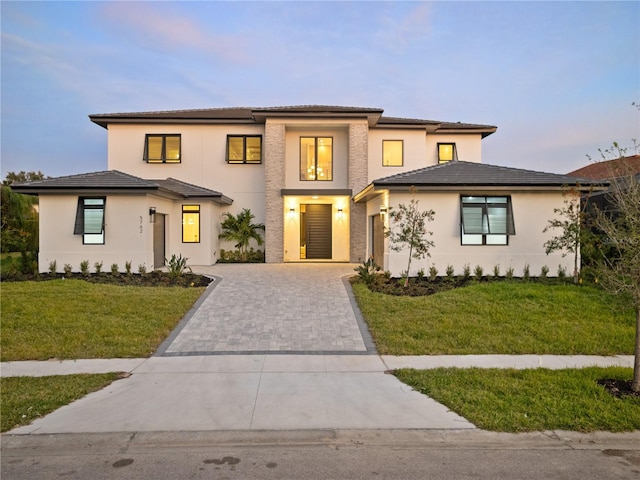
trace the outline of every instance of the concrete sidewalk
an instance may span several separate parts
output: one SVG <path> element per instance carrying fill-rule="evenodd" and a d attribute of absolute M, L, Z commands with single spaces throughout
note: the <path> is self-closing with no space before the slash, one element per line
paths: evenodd
<path fill-rule="evenodd" d="M 366 355 L 222 355 L 167 357 L 153 357 L 145 359 L 90 360 L 35 362 L 8 362 L 1 364 L 2 376 L 39 375 L 125 371 L 133 374 L 25 426 L 12 430 L 11 434 L 30 434 L 169 431 L 355 429 L 475 429 L 474 425 L 428 397 L 414 391 L 385 371 L 401 367 L 432 368 L 443 366 L 515 368 L 566 368 L 599 365 L 632 366 L 633 357 L 527 356 L 496 355 L 405 357 Z"/>

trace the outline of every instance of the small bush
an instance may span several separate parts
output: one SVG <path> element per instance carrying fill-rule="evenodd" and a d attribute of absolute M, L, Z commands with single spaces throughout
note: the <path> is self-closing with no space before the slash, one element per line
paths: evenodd
<path fill-rule="evenodd" d="M 72 268 L 71 264 L 65 264 L 63 268 L 63 271 L 65 275 L 70 275 L 72 272 Z"/>
<path fill-rule="evenodd" d="M 493 276 L 496 278 L 500 277 L 500 265 L 498 264 L 493 267 Z"/>
<path fill-rule="evenodd" d="M 469 279 L 471 275 L 471 269 L 469 264 L 465 264 L 463 268 L 463 274 L 464 280 L 469 280 Z"/>
<path fill-rule="evenodd" d="M 507 268 L 505 275 L 507 279 L 512 279 L 514 275 L 514 268 L 510 266 L 510 267 Z"/>
<path fill-rule="evenodd" d="M 80 270 L 83 276 L 89 276 L 89 262 L 88 260 L 84 260 L 80 262 Z"/>
<path fill-rule="evenodd" d="M 483 275 L 483 268 L 479 265 L 477 265 L 474 269 L 474 273 L 475 279 L 479 281 L 482 279 Z"/>
<path fill-rule="evenodd" d="M 54 260 L 49 263 L 49 272 L 51 275 L 55 275 L 57 272 L 57 264 L 56 260 Z"/>
<path fill-rule="evenodd" d="M 369 259 L 358 266 L 354 269 L 357 273 L 360 279 L 368 286 L 372 285 L 375 281 L 381 268 L 381 267 L 374 262 L 373 258 L 369 258 Z"/>
<path fill-rule="evenodd" d="M 431 281 L 435 281 L 436 280 L 438 275 L 438 270 L 434 263 L 429 269 L 429 277 Z"/>
<path fill-rule="evenodd" d="M 448 281 L 453 281 L 455 271 L 453 265 L 448 264 L 446 268 L 446 277 Z"/>
<path fill-rule="evenodd" d="M 113 263 L 110 268 L 111 272 L 113 275 L 117 275 L 119 272 L 119 267 L 117 263 Z"/>
<path fill-rule="evenodd" d="M 125 264 L 125 271 L 127 275 L 131 275 L 132 273 L 132 261 L 126 261 Z"/>
<path fill-rule="evenodd" d="M 186 270 L 192 272 L 191 268 L 187 266 L 188 258 L 182 256 L 182 255 L 176 256 L 174 253 L 169 260 L 165 258 L 165 264 L 171 277 L 178 277 L 183 275 Z"/>
<path fill-rule="evenodd" d="M 541 278 L 543 279 L 547 278 L 547 276 L 549 272 L 549 268 L 545 265 L 541 267 Z"/>
<path fill-rule="evenodd" d="M 559 279 L 565 279 L 567 275 L 566 274 L 566 268 L 562 267 L 562 265 L 558 265 L 557 275 Z"/>
<path fill-rule="evenodd" d="M 103 266 L 103 262 L 101 261 L 99 262 L 95 262 L 94 265 L 95 273 L 97 274 L 101 273 L 102 268 Z"/>
<path fill-rule="evenodd" d="M 138 273 L 141 275 L 143 275 L 147 273 L 147 270 L 145 265 L 143 264 L 139 264 L 138 269 Z"/>
<path fill-rule="evenodd" d="M 530 278 L 530 267 L 528 263 L 523 267 L 523 277 L 526 281 L 527 280 Z"/>
<path fill-rule="evenodd" d="M 418 270 L 416 275 L 417 277 L 417 281 L 421 281 L 424 279 L 425 275 L 425 273 L 424 268 L 422 268 Z"/>

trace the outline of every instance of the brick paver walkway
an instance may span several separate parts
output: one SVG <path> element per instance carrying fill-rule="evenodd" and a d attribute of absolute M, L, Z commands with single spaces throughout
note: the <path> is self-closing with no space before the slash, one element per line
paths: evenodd
<path fill-rule="evenodd" d="M 194 272 L 220 277 L 215 288 L 206 296 L 197 310 L 190 318 L 185 319 L 159 350 L 159 355 L 185 355 L 227 353 L 376 353 L 354 302 L 342 278 L 355 273 L 353 264 L 220 264 L 194 268 Z"/>

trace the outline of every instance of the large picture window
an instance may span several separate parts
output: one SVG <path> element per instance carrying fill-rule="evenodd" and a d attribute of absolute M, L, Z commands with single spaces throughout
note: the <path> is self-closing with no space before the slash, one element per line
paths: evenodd
<path fill-rule="evenodd" d="M 228 135 L 227 138 L 226 161 L 229 163 L 238 164 L 252 163 L 257 164 L 261 163 L 262 159 L 261 153 L 262 151 L 262 136 L 258 135 L 253 136 L 249 135 Z"/>
<path fill-rule="evenodd" d="M 144 160 L 149 163 L 181 163 L 181 135 L 177 134 L 146 134 L 145 139 Z"/>
<path fill-rule="evenodd" d="M 307 181 L 332 181 L 332 137 L 300 137 L 300 180 Z"/>
<path fill-rule="evenodd" d="M 106 197 L 79 197 L 78 200 L 74 230 L 74 235 L 83 235 L 83 244 L 105 244 L 105 222 L 104 220 Z"/>
<path fill-rule="evenodd" d="M 510 197 L 506 196 L 461 196 L 461 245 L 507 245 L 509 235 L 515 235 L 515 231 Z"/>
<path fill-rule="evenodd" d="M 182 243 L 200 243 L 200 205 L 182 205 Z"/>
<path fill-rule="evenodd" d="M 383 140 L 382 144 L 383 148 L 383 166 L 403 166 L 403 140 Z"/>

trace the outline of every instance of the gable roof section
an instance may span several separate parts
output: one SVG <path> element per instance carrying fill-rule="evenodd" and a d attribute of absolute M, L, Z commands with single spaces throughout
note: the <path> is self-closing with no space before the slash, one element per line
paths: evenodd
<path fill-rule="evenodd" d="M 115 170 L 87 173 L 46 179 L 13 185 L 12 189 L 20 193 L 32 194 L 53 193 L 64 193 L 87 194 L 94 192 L 128 193 L 141 192 L 163 192 L 186 199 L 195 197 L 202 198 L 209 198 L 220 204 L 231 204 L 232 200 L 219 192 L 170 178 L 163 180 L 152 180 L 144 179 Z"/>
<path fill-rule="evenodd" d="M 355 107 L 349 106 L 299 105 L 297 106 L 258 107 L 239 107 L 162 111 L 119 113 L 96 114 L 88 115 L 91 121 L 105 128 L 111 123 L 125 124 L 130 123 L 177 124 L 254 124 L 263 123 L 269 118 L 367 118 L 370 127 L 395 128 L 421 128 L 429 132 L 458 133 L 480 133 L 484 137 L 496 131 L 496 126 L 446 122 L 432 120 L 412 119 L 382 116 L 384 110 L 379 108 Z"/>

